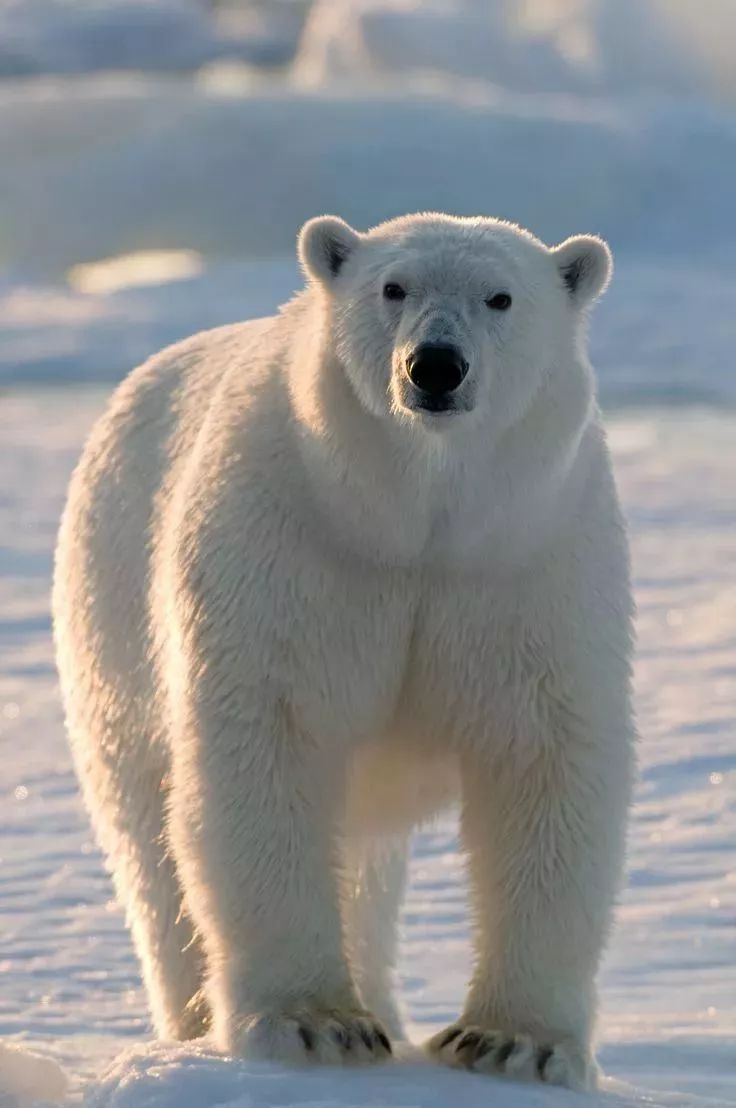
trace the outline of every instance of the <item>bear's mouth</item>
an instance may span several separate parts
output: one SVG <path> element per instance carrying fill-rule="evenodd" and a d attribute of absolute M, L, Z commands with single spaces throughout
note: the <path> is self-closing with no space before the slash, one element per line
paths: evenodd
<path fill-rule="evenodd" d="M 460 410 L 457 404 L 453 398 L 449 396 L 442 396 L 438 397 L 427 393 L 421 393 L 418 389 L 412 407 L 414 411 L 425 412 L 432 415 L 446 415 L 454 413 Z"/>
<path fill-rule="evenodd" d="M 406 374 L 394 379 L 392 389 L 395 403 L 406 412 L 429 423 L 437 421 L 445 421 L 469 412 L 474 408 L 475 389 L 463 386 L 458 389 L 434 392 L 420 388 L 410 381 Z"/>
<path fill-rule="evenodd" d="M 399 399 L 402 407 L 407 411 L 418 417 L 423 417 L 429 422 L 437 420 L 445 420 L 471 411 L 473 407 L 473 398 L 464 391 L 435 395 L 410 385 L 399 390 Z"/>

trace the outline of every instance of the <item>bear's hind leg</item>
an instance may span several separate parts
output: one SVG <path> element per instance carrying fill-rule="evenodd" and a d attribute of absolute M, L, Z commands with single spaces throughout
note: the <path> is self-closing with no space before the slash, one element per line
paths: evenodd
<path fill-rule="evenodd" d="M 154 1025 L 158 1036 L 163 1039 L 188 1040 L 200 1037 L 209 1030 L 210 1012 L 203 993 L 204 963 L 200 943 L 184 910 L 181 892 L 173 860 L 159 834 L 144 842 L 128 843 L 126 864 L 116 867 L 116 884 L 119 897 L 124 903 L 141 967 Z"/>
<path fill-rule="evenodd" d="M 346 847 L 346 889 L 343 904 L 343 917 L 354 976 L 363 1002 L 382 1022 L 391 1036 L 400 1040 L 404 1036 L 402 1020 L 394 995 L 394 971 L 397 953 L 398 915 L 405 888 L 408 856 L 408 839 L 397 836 L 387 840 L 351 840 Z"/>
<path fill-rule="evenodd" d="M 124 908 L 140 964 L 155 1031 L 161 1039 L 187 1040 L 203 1035 L 209 1026 L 209 1013 L 202 997 L 203 961 L 200 946 L 183 906 L 182 893 L 173 859 L 166 844 L 164 768 L 152 765 L 149 745 L 137 742 L 131 731 L 120 726 L 116 730 L 123 737 L 110 758 L 101 757 L 98 743 L 88 740 L 87 729 L 74 728 L 71 735 L 80 778 L 97 836 L 111 870 L 118 900 Z"/>

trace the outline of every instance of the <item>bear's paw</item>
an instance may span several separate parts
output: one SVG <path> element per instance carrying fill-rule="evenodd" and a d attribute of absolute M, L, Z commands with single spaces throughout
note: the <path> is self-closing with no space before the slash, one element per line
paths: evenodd
<path fill-rule="evenodd" d="M 318 1011 L 304 1010 L 256 1015 L 242 1022 L 231 1037 L 233 1054 L 248 1059 L 279 1062 L 291 1065 L 301 1065 L 313 1063 L 333 1065 L 364 1065 L 386 1061 L 392 1056 L 392 1049 L 388 1036 L 380 1023 L 368 1012 Z"/>
<path fill-rule="evenodd" d="M 534 1037 L 528 1034 L 489 1029 L 471 1024 L 456 1023 L 435 1036 L 426 1045 L 427 1053 L 444 1064 L 480 1073 L 506 1076 L 520 1080 L 537 1081 L 581 1091 L 592 1091 L 597 1085 L 597 1066 L 585 1049 L 570 1041 L 555 1042 L 552 1038 Z"/>

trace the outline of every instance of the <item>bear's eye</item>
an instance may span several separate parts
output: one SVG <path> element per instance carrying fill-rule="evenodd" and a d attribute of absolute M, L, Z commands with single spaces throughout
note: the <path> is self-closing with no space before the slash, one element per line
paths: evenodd
<path fill-rule="evenodd" d="M 406 294 L 404 289 L 396 283 L 390 282 L 384 285 L 383 292 L 384 298 L 393 301 L 401 301 L 405 299 Z"/>
<path fill-rule="evenodd" d="M 511 295 L 505 292 L 500 292 L 489 298 L 485 302 L 486 306 L 491 309 L 498 311 L 506 311 L 511 306 L 512 300 Z"/>

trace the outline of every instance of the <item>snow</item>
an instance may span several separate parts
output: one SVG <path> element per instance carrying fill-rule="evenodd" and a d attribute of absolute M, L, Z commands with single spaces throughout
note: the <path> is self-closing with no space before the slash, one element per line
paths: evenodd
<path fill-rule="evenodd" d="M 666 1094 L 653 1100 L 648 1094 L 616 1082 L 606 1081 L 600 1095 L 582 1096 L 557 1089 L 521 1085 L 437 1068 L 415 1058 L 412 1051 L 395 1063 L 367 1070 L 314 1069 L 296 1074 L 272 1066 L 233 1062 L 205 1049 L 158 1046 L 135 1048 L 118 1059 L 87 1101 L 88 1108 L 214 1108 L 224 1102 L 231 1108 L 374 1108 L 378 1103 L 384 1108 L 448 1108 L 459 1103 L 470 1108 L 486 1108 L 490 1102 L 500 1108 L 567 1108 L 575 1104 L 589 1108 L 635 1108 L 696 1105 L 694 1100 Z M 711 1099 L 697 1102 L 704 1108 L 718 1104 Z"/>
<path fill-rule="evenodd" d="M 268 5 L 235 5 L 235 11 L 199 0 L 0 0 L 0 77 L 33 75 L 43 73 L 72 73 L 107 70 L 186 70 L 222 58 L 235 58 L 255 64 L 273 65 L 286 63 L 293 54 L 301 25 L 301 14 L 296 3 L 272 3 Z"/>
<path fill-rule="evenodd" d="M 86 1101 L 95 1108 L 287 1108 L 291 1106 L 425 1108 L 494 1103 L 500 1107 L 736 1104 L 736 861 L 736 504 L 732 489 L 736 460 L 736 259 L 736 218 L 728 169 L 736 160 L 732 47 L 736 10 L 728 0 L 454 0 L 316 0 L 297 51 L 306 3 L 201 3 L 191 0 L 0 0 L 0 704 L 0 1106 Z M 552 242 L 576 231 L 601 231 L 615 247 L 617 276 L 594 316 L 591 339 L 621 492 L 632 532 L 640 643 L 635 684 L 641 731 L 641 775 L 632 825 L 628 882 L 602 975 L 601 1060 L 609 1079 L 595 1099 L 439 1071 L 404 1046 L 400 1064 L 379 1070 L 293 1072 L 235 1062 L 207 1049 L 153 1043 L 131 943 L 81 805 L 63 733 L 50 636 L 48 589 L 55 532 L 71 467 L 112 383 L 152 351 L 199 328 L 270 312 L 300 284 L 292 244 L 301 220 L 331 210 L 361 226 L 418 207 L 493 213 L 521 221 Z M 456 1016 L 470 968 L 468 918 L 453 813 L 416 836 L 411 885 L 403 913 L 400 991 L 411 1042 L 418 1044 Z"/>
<path fill-rule="evenodd" d="M 414 74 L 444 73 L 463 80 L 480 78 L 519 91 L 611 93 L 657 91 L 688 94 L 708 85 L 711 75 L 704 59 L 684 38 L 676 4 L 674 14 L 657 0 L 571 0 L 553 5 L 539 0 L 489 2 L 485 0 L 433 0 L 420 6 L 409 0 L 318 0 L 312 9 L 296 62 L 297 75 L 307 83 L 408 72 Z M 734 15 L 723 7 L 719 14 L 723 32 Z"/>
<path fill-rule="evenodd" d="M 599 313 L 593 346 L 606 400 L 734 401 L 736 376 L 725 372 L 736 337 L 733 303 L 736 279 L 730 243 L 736 238 L 736 213 L 720 167 L 736 162 L 736 119 L 714 105 L 644 104 L 634 112 L 619 100 L 569 102 L 490 91 L 342 90 L 295 91 L 284 85 L 242 84 L 236 74 L 216 80 L 212 73 L 190 81 L 113 77 L 11 85 L 0 101 L 0 146 L 6 154 L 0 173 L 4 218 L 0 247 L 6 275 L 0 279 L 0 381 L 113 380 L 156 348 L 201 327 L 212 326 L 251 312 L 271 311 L 298 283 L 292 245 L 299 224 L 317 211 L 332 210 L 363 226 L 406 210 L 432 208 L 511 215 L 553 242 L 581 229 L 601 232 L 613 243 L 619 277 Z M 140 254 L 146 251 L 198 259 L 194 273 L 156 271 L 157 287 L 142 288 Z M 113 259 L 122 273 L 116 288 L 79 284 L 80 267 Z M 544 188 L 528 167 L 541 157 L 544 162 Z M 124 284 L 131 257 L 138 258 L 138 276 Z M 632 340 L 622 360 L 620 336 L 625 330 Z M 445 135 L 438 159 L 437 131 Z"/>
<path fill-rule="evenodd" d="M 342 80 L 390 80 L 398 74 L 419 80 L 439 74 L 463 81 L 480 79 L 517 92 L 569 93 L 579 95 L 642 97 L 651 94 L 683 97 L 713 94 L 732 97 L 736 89 L 729 43 L 736 32 L 736 12 L 730 0 L 709 0 L 704 9 L 688 0 L 448 0 L 317 0 L 312 8 L 295 62 L 295 76 L 308 85 Z"/>
<path fill-rule="evenodd" d="M 17 1047 L 0 1044 L 0 1101 L 9 1108 L 29 1108 L 33 1105 L 40 1106 L 42 1102 L 57 1103 L 64 1096 L 67 1086 L 66 1078 L 60 1067 L 51 1060 L 34 1053 L 25 1051 Z"/>
<path fill-rule="evenodd" d="M 732 266 L 728 240 L 735 216 L 721 168 L 736 158 L 736 119 L 731 111 L 714 105 L 656 101 L 588 100 L 510 94 L 482 84 L 469 88 L 447 82 L 432 89 L 327 86 L 314 91 L 210 69 L 194 79 L 130 76 L 57 79 L 10 84 L 0 102 L 4 223 L 0 248 L 6 265 L 20 276 L 62 279 L 69 266 L 146 248 L 195 249 L 211 259 L 291 254 L 297 226 L 317 209 L 338 211 L 361 227 L 407 210 L 432 209 L 512 215 L 551 242 L 584 227 L 608 235 L 618 253 Z"/>

